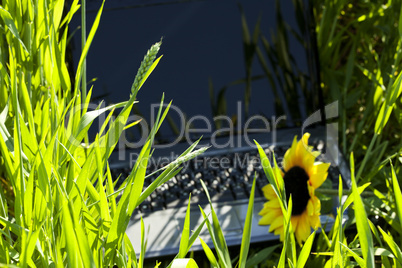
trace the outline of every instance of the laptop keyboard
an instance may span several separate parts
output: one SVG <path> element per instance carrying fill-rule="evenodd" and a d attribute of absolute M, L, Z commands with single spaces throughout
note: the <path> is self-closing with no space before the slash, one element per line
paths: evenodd
<path fill-rule="evenodd" d="M 215 156 L 199 157 L 184 164 L 182 170 L 175 176 L 167 182 L 156 189 L 139 207 L 139 211 L 146 213 L 172 208 L 178 208 L 188 205 L 189 196 L 191 193 L 191 205 L 200 205 L 207 204 L 208 200 L 200 181 L 203 180 L 209 193 L 212 202 L 216 203 L 223 202 L 243 201 L 248 202 L 253 181 L 255 174 L 256 178 L 256 183 L 255 198 L 264 197 L 261 188 L 268 183 L 267 179 L 260 163 L 260 158 L 257 149 L 253 149 L 248 151 L 224 154 Z M 120 181 L 126 178 L 131 170 L 127 168 L 112 169 L 112 175 L 115 179 L 121 174 Z M 339 170 L 335 167 L 331 166 L 328 172 L 328 179 L 331 179 L 333 183 L 337 184 L 339 174 Z M 285 147 L 275 147 L 275 158 L 279 164 L 289 146 Z M 146 178 L 144 182 L 144 189 L 151 184 L 154 179 L 160 174 L 158 173 Z M 148 165 L 147 175 L 162 167 L 161 165 Z M 272 148 L 266 148 L 265 152 L 270 160 L 272 160 Z"/>

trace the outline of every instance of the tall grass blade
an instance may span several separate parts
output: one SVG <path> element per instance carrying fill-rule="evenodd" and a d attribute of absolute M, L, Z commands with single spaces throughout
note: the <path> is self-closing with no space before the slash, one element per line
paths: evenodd
<path fill-rule="evenodd" d="M 246 264 L 246 268 L 252 268 L 258 265 L 264 261 L 271 258 L 271 256 L 273 253 L 280 245 L 276 245 L 272 246 L 265 248 L 254 254 L 248 259 Z"/>
<path fill-rule="evenodd" d="M 357 188 L 356 181 L 354 175 L 354 160 L 352 152 L 350 159 L 351 172 L 352 188 L 352 193 L 354 197 L 356 224 L 359 238 L 365 262 L 365 266 L 370 267 L 375 267 L 374 260 L 374 247 L 370 230 L 364 206 Z"/>
<path fill-rule="evenodd" d="M 218 219 L 214 209 L 207 189 L 205 184 L 202 180 L 200 181 L 209 201 L 211 211 L 212 221 L 212 226 L 209 221 L 207 216 L 201 207 L 200 208 L 202 214 L 206 222 L 208 230 L 215 247 L 215 249 L 219 258 L 219 262 L 220 266 L 230 268 L 232 267 L 231 261 L 228 248 Z"/>
<path fill-rule="evenodd" d="M 402 266 L 402 252 L 400 248 L 395 242 L 392 236 L 388 234 L 379 226 L 378 227 L 379 230 L 383 236 L 383 238 L 390 248 L 392 252 L 396 258 L 400 266 L 401 264 Z"/>
<path fill-rule="evenodd" d="M 314 231 L 308 238 L 303 246 L 303 247 L 300 253 L 299 258 L 297 262 L 296 268 L 304 268 L 310 254 L 315 236 L 316 231 Z"/>
<path fill-rule="evenodd" d="M 241 268 L 245 268 L 250 244 L 251 236 L 251 231 L 252 221 L 254 206 L 254 196 L 256 179 L 256 175 L 255 174 L 254 178 L 251 191 L 250 190 L 250 195 L 247 213 L 244 225 L 241 245 L 240 252 L 239 263 L 238 267 Z"/>
<path fill-rule="evenodd" d="M 212 251 L 208 246 L 202 239 L 200 236 L 199 239 L 201 243 L 203 249 L 212 267 L 220 268 L 218 267 L 220 267 L 215 257 L 215 256 Z"/>
<path fill-rule="evenodd" d="M 377 117 L 375 125 L 375 132 L 376 134 L 380 134 L 387 123 L 388 121 L 396 101 L 402 92 L 402 73 L 400 73 L 390 89 L 386 91 L 386 97 L 377 116 Z"/>
<path fill-rule="evenodd" d="M 138 262 L 138 268 L 142 268 L 144 264 L 143 264 L 144 262 L 146 246 L 145 233 L 145 228 L 143 219 L 141 216 L 141 250 Z"/>
<path fill-rule="evenodd" d="M 188 243 L 187 252 L 188 252 L 193 244 L 199 236 L 200 233 L 206 222 L 209 222 L 208 219 L 204 219 L 203 221 L 192 234 L 188 241 Z M 169 268 L 172 266 L 173 261 L 166 267 Z M 175 257 L 175 259 L 178 258 L 179 254 L 178 253 Z"/>
<path fill-rule="evenodd" d="M 282 180 L 280 179 L 276 180 L 276 178 L 270 162 L 267 156 L 262 148 L 258 143 L 256 140 L 255 142 L 257 146 L 261 161 L 261 164 L 263 168 L 265 174 L 269 182 L 273 187 L 277 195 L 277 196 L 283 200 L 284 196 L 284 183 L 282 178 Z"/>
<path fill-rule="evenodd" d="M 178 258 L 184 258 L 186 255 L 188 251 L 188 245 L 190 234 L 190 208 L 191 194 L 190 194 L 184 223 L 181 235 L 181 237 L 179 249 Z"/>
<path fill-rule="evenodd" d="M 171 267 L 174 268 L 198 268 L 198 266 L 194 260 L 192 259 L 175 259 L 173 262 Z"/>
<path fill-rule="evenodd" d="M 20 37 L 18 30 L 10 13 L 1 6 L 0 7 L 0 15 L 2 18 L 5 24 L 12 34 L 21 45 L 26 53 L 28 54 L 29 53 L 25 45 Z"/>
<path fill-rule="evenodd" d="M 371 268 L 372 267 L 376 267 L 374 266 L 366 266 L 367 262 L 356 253 L 350 249 L 350 248 L 343 244 L 341 244 L 356 261 L 361 268 L 365 268 L 367 267 Z"/>
<path fill-rule="evenodd" d="M 392 180 L 393 190 L 395 198 L 396 204 L 396 209 L 399 220 L 400 225 L 402 230 L 402 193 L 399 185 L 398 180 L 396 176 L 394 168 L 391 161 L 391 166 Z"/>
<path fill-rule="evenodd" d="M 105 1 L 103 0 L 100 8 L 97 14 L 89 34 L 84 47 L 83 47 L 76 73 L 75 80 L 74 97 L 77 93 L 80 86 L 81 80 L 81 78 L 85 70 L 84 71 L 84 66 L 85 60 L 94 37 L 96 32 L 98 28 Z"/>

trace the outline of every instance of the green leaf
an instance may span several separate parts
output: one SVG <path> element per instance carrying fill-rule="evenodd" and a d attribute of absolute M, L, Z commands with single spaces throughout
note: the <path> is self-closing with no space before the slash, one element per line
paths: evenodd
<path fill-rule="evenodd" d="M 366 264 L 368 262 L 363 261 L 365 260 L 363 259 L 357 254 L 348 247 L 342 243 L 340 244 L 349 252 L 359 265 L 361 268 L 365 268 L 367 267 Z M 376 267 L 374 266 L 367 266 L 370 267 Z"/>
<path fill-rule="evenodd" d="M 147 243 L 145 239 L 145 231 L 144 222 L 142 216 L 141 217 L 141 249 L 140 256 L 138 262 L 138 267 L 141 268 L 143 267 L 144 257 L 145 257 L 146 243 Z"/>
<path fill-rule="evenodd" d="M 186 258 L 187 259 L 175 259 L 173 262 L 171 267 L 174 268 L 198 268 L 198 266 L 194 260 Z"/>
<path fill-rule="evenodd" d="M 79 260 L 79 251 L 77 251 L 78 247 L 76 235 L 75 234 L 73 222 L 71 218 L 70 212 L 68 208 L 68 201 L 63 199 L 62 216 L 63 231 L 65 238 L 66 244 L 67 262 L 69 267 L 78 267 L 82 265 L 80 261 Z"/>
<path fill-rule="evenodd" d="M 10 13 L 1 6 L 0 7 L 0 15 L 5 23 L 5 24 L 12 34 L 18 41 L 21 45 L 26 53 L 29 54 L 29 53 L 25 45 L 19 35 L 18 29 L 16 27 L 13 19 Z"/>
<path fill-rule="evenodd" d="M 248 259 L 246 264 L 246 268 L 252 268 L 266 260 L 271 258 L 272 253 L 281 245 L 276 245 L 269 247 L 265 248 L 254 254 Z"/>
<path fill-rule="evenodd" d="M 186 255 L 188 251 L 188 245 L 190 234 L 190 208 L 191 194 L 190 194 L 184 223 L 182 232 L 181 237 L 179 251 L 178 258 L 184 258 Z"/>
<path fill-rule="evenodd" d="M 103 0 L 95 19 L 89 34 L 84 47 L 81 54 L 76 73 L 75 80 L 74 96 L 76 96 L 79 88 L 83 71 L 84 64 L 84 60 L 85 60 L 89 50 L 91 44 L 96 32 L 99 25 L 99 24 L 105 1 Z"/>
<path fill-rule="evenodd" d="M 98 184 L 97 182 L 99 196 L 100 200 L 99 210 L 103 224 L 107 226 L 107 229 L 109 229 L 111 221 L 109 206 L 103 184 L 104 184 L 103 172 L 104 168 L 103 166 L 104 162 L 102 162 L 101 158 L 101 154 L 99 146 L 99 140 L 97 135 L 95 142 L 98 146 L 95 147 L 96 165 L 98 172 Z"/>
<path fill-rule="evenodd" d="M 265 174 L 268 179 L 268 180 L 273 187 L 278 197 L 283 200 L 283 196 L 282 193 L 284 188 L 284 184 L 283 180 L 276 178 L 270 162 L 264 151 L 257 141 L 253 141 L 256 143 L 260 157 L 262 166 Z"/>
<path fill-rule="evenodd" d="M 352 188 L 352 192 L 354 199 L 356 223 L 358 233 L 361 246 L 363 252 L 363 256 L 365 261 L 366 267 L 375 267 L 374 260 L 374 248 L 372 239 L 372 235 L 369 227 L 368 220 L 363 203 L 359 194 L 354 175 L 354 163 L 353 152 L 350 159 L 351 172 Z"/>
<path fill-rule="evenodd" d="M 391 235 L 388 235 L 379 225 L 378 228 L 383 236 L 383 238 L 387 243 L 391 250 L 394 255 L 399 263 L 400 264 L 402 264 L 402 252 L 399 246 L 396 244 Z"/>
<path fill-rule="evenodd" d="M 115 104 L 99 109 L 87 112 L 81 117 L 79 121 L 76 129 L 73 136 L 69 138 L 69 144 L 67 147 L 70 152 L 73 153 L 76 148 L 80 146 L 81 141 L 83 140 L 89 129 L 93 121 L 102 114 L 106 111 L 125 106 L 128 102 L 123 102 L 121 103 Z"/>
<path fill-rule="evenodd" d="M 105 251 L 106 249 L 105 258 L 105 264 L 110 265 L 115 254 L 114 254 L 121 246 L 122 240 L 130 219 L 133 212 L 138 203 L 137 203 L 143 188 L 147 165 L 150 155 L 151 146 L 153 142 L 156 133 L 166 115 L 170 105 L 165 110 L 162 116 L 161 115 L 163 100 L 163 96 L 161 102 L 161 103 L 154 126 L 152 129 L 147 141 L 143 147 L 133 168 L 127 180 L 126 187 L 122 197 L 119 202 L 116 213 L 117 215 L 113 219 L 106 242 Z"/>
<path fill-rule="evenodd" d="M 345 211 L 350 205 L 350 204 L 354 202 L 354 197 L 356 197 L 352 194 L 350 195 L 349 195 L 345 202 L 343 206 L 343 210 Z M 358 187 L 358 193 L 359 195 L 372 183 L 365 183 L 365 184 Z"/>
<path fill-rule="evenodd" d="M 193 233 L 189 239 L 188 242 L 187 252 L 188 252 L 193 244 L 199 236 L 200 233 L 206 222 L 208 222 L 208 219 L 204 219 L 203 221 L 197 228 Z M 167 268 L 171 268 L 173 262 L 171 262 L 167 267 Z M 178 253 L 175 258 L 175 259 L 178 258 Z"/>
<path fill-rule="evenodd" d="M 378 113 L 375 125 L 375 132 L 376 134 L 380 134 L 387 123 L 388 121 L 396 101 L 402 92 L 402 73 L 400 73 L 397 78 L 395 82 L 392 85 L 387 91 L 386 98 L 382 105 L 379 113 Z"/>
<path fill-rule="evenodd" d="M 199 239 L 201 243 L 203 249 L 209 261 L 213 268 L 214 267 L 219 267 L 219 265 L 212 251 L 208 246 L 202 239 L 200 236 Z"/>
<path fill-rule="evenodd" d="M 399 185 L 398 180 L 396 176 L 395 171 L 391 161 L 392 180 L 393 187 L 396 204 L 396 209 L 399 220 L 402 229 L 402 193 Z"/>
<path fill-rule="evenodd" d="M 227 268 L 232 267 L 231 261 L 228 248 L 222 231 L 220 226 L 219 221 L 215 212 L 207 189 L 204 182 L 201 180 L 202 187 L 203 187 L 209 201 L 210 205 L 212 220 L 212 226 L 208 220 L 206 222 L 208 230 L 215 247 L 219 260 L 220 265 Z M 209 219 L 208 218 L 202 208 L 200 207 L 201 212 L 204 218 L 205 219 Z"/>
<path fill-rule="evenodd" d="M 245 268 L 250 244 L 251 232 L 252 220 L 253 216 L 254 204 L 254 196 L 256 179 L 256 175 L 254 175 L 253 185 L 251 190 L 247 213 L 244 225 L 243 233 L 240 251 L 239 264 L 239 268 Z"/>
<path fill-rule="evenodd" d="M 303 247 L 300 253 L 299 258 L 297 262 L 296 268 L 304 268 L 310 254 L 311 250 L 315 235 L 316 231 L 314 231 L 308 238 L 303 246 Z"/>

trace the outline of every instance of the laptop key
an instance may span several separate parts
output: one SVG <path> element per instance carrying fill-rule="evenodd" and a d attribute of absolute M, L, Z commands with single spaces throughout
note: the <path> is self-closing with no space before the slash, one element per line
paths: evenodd
<path fill-rule="evenodd" d="M 229 189 L 226 190 L 222 192 L 218 193 L 216 193 L 213 197 L 212 195 L 211 201 L 214 202 L 228 202 L 233 201 L 235 200 L 232 193 Z"/>
<path fill-rule="evenodd" d="M 153 210 L 154 211 L 163 210 L 164 208 L 164 204 L 162 200 L 155 200 L 157 201 L 153 201 L 151 202 L 151 206 Z"/>
<path fill-rule="evenodd" d="M 233 194 L 236 200 L 247 199 L 248 199 L 248 198 L 242 185 L 238 184 L 233 187 L 232 188 Z"/>

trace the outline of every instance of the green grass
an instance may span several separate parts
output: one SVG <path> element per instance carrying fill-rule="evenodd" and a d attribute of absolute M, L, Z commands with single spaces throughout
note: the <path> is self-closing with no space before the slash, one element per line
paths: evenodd
<path fill-rule="evenodd" d="M 151 145 L 157 131 L 169 110 L 170 103 L 164 111 L 160 109 L 151 132 L 128 178 L 124 181 L 121 189 L 116 192 L 107 161 L 126 125 L 139 90 L 161 58 L 156 58 L 161 42 L 154 44 L 145 56 L 139 68 L 131 90 L 127 89 L 127 101 L 92 111 L 88 110 L 92 89 L 86 94 L 80 85 L 85 79 L 85 59 L 100 21 L 103 7 L 101 6 L 84 45 L 75 77 L 69 77 L 65 57 L 68 35 L 68 24 L 74 12 L 78 10 L 78 1 L 73 2 L 70 11 L 63 17 L 64 1 L 3 1 L 0 10 L 2 20 L 1 65 L 1 130 L 0 149 L 2 162 L 1 173 L 4 178 L 1 188 L 0 224 L 1 228 L 0 253 L 0 264 L 36 267 L 102 267 L 116 264 L 120 267 L 142 267 L 144 250 L 138 261 L 132 245 L 124 231 L 134 210 L 156 187 L 169 179 L 179 171 L 181 163 L 202 153 L 205 149 L 194 150 L 196 143 L 160 173 L 158 178 L 146 190 L 142 191 L 144 180 L 146 176 L 146 164 L 151 154 Z M 88 130 L 95 119 L 102 113 L 110 113 L 92 144 L 85 144 Z M 187 242 L 187 247 L 181 250 L 181 257 L 185 256 L 192 243 Z M 112 119 L 111 115 L 116 109 L 120 110 L 117 117 Z M 122 192 L 120 202 L 116 202 L 117 192 Z"/>
<path fill-rule="evenodd" d="M 136 207 L 160 185 L 172 178 L 181 169 L 180 164 L 203 153 L 207 148 L 195 150 L 197 142 L 192 145 L 176 160 L 159 172 L 157 178 L 147 189 L 143 190 L 144 181 L 147 176 L 145 166 L 151 154 L 153 140 L 169 109 L 160 109 L 148 138 L 130 174 L 117 191 L 107 161 L 122 132 L 127 126 L 127 120 L 137 100 L 137 93 L 162 58 L 156 58 L 162 42 L 155 43 L 146 54 L 137 72 L 132 87 L 127 89 L 127 101 L 92 111 L 88 110 L 93 88 L 87 91 L 85 59 L 101 19 L 103 4 L 86 38 L 76 73 L 70 76 L 66 59 L 69 21 L 80 7 L 78 1 L 73 1 L 68 11 L 63 0 L 4 1 L 0 7 L 0 131 L 0 267 L 101 267 L 115 264 L 119 267 L 148 267 L 144 259 L 146 249 L 145 230 L 137 236 L 142 245 L 141 256 L 137 256 L 125 232 L 130 217 Z M 286 201 L 282 182 L 274 180 L 273 170 L 263 151 L 259 150 L 265 173 L 280 199 L 284 215 L 285 237 L 283 244 L 250 247 L 251 212 L 253 208 L 253 193 L 250 198 L 241 246 L 237 249 L 228 248 L 212 205 L 211 210 L 212 222 L 202 210 L 204 221 L 196 230 L 190 230 L 190 216 L 187 210 L 178 254 L 165 263 L 153 263 L 151 267 L 308 267 L 402 267 L 402 208 L 401 189 L 402 137 L 401 64 L 402 18 L 400 1 L 373 3 L 366 1 L 354 2 L 325 0 L 313 1 L 317 25 L 316 29 L 321 63 L 322 85 L 327 101 L 340 100 L 340 142 L 345 156 L 350 160 L 352 191 L 346 192 L 340 179 L 337 212 L 334 225 L 330 231 L 313 232 L 303 245 L 296 244 L 290 223 L 292 201 Z M 269 51 L 265 37 L 258 35 L 258 24 L 251 37 L 243 17 L 244 49 L 261 43 L 262 47 L 252 51 L 264 67 L 267 63 L 263 53 Z M 207 261 L 193 261 L 188 254 L 204 224 L 207 228 L 214 244 L 214 250 L 201 241 Z M 93 142 L 88 144 L 87 133 L 92 123 L 102 112 L 107 114 L 107 120 Z M 215 114 L 225 113 L 225 99 L 210 100 Z M 248 78 L 237 83 L 247 83 L 256 78 L 247 69 Z M 348 212 L 349 220 L 344 224 L 341 216 Z M 250 97 L 245 90 L 246 100 Z"/>

